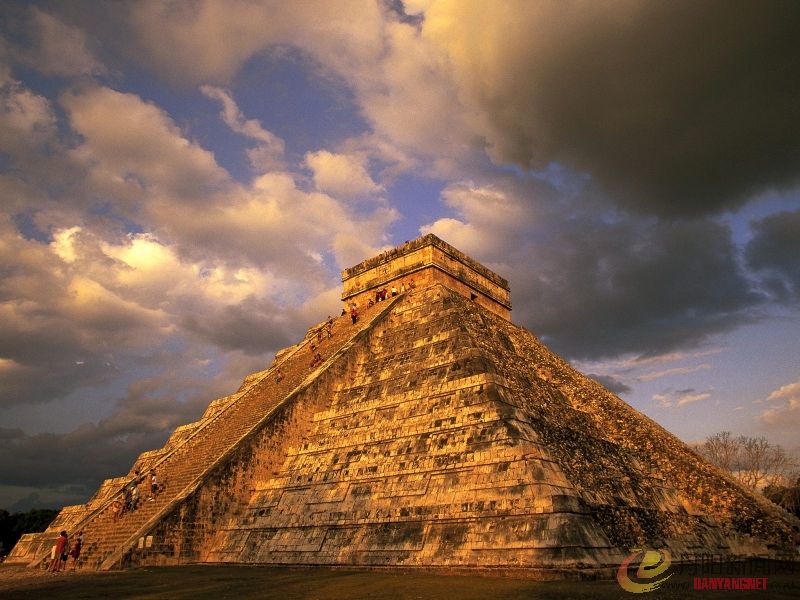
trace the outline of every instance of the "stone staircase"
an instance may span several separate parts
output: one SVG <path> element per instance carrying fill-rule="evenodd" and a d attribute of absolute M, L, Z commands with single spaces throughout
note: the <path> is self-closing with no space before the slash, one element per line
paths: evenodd
<path fill-rule="evenodd" d="M 125 553 L 138 544 L 145 545 L 147 532 L 166 514 L 173 510 L 202 484 L 203 477 L 246 437 L 263 423 L 275 409 L 332 363 L 354 337 L 368 328 L 392 307 L 399 298 L 393 298 L 361 312 L 358 323 L 352 325 L 349 315 L 335 319 L 330 339 L 324 328 L 320 339 L 314 332 L 319 326 L 312 328 L 301 343 L 279 354 L 274 364 L 255 381 L 248 378 L 243 386 L 244 392 L 178 446 L 150 466 L 156 471 L 162 489 L 153 501 L 149 500 L 149 478 L 145 476 L 139 487 L 140 500 L 137 510 L 126 513 L 115 520 L 112 504 L 124 496 L 123 489 L 108 496 L 102 505 L 73 525 L 70 534 L 83 530 L 84 548 L 78 568 L 106 570 L 119 565 Z M 317 351 L 323 358 L 323 363 L 312 366 L 312 361 Z M 30 564 L 46 563 L 45 555 Z M 282 373 L 282 380 L 276 381 L 278 368 Z M 312 341 L 317 348 L 311 351 Z"/>

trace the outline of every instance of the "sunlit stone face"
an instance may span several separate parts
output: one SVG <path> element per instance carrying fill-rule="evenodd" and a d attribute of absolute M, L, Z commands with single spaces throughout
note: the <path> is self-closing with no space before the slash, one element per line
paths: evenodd
<path fill-rule="evenodd" d="M 509 286 L 506 280 L 432 234 L 429 234 L 378 255 L 344 271 L 342 275 L 343 283 L 342 299 L 349 307 L 353 302 L 358 306 L 366 306 L 370 300 L 376 301 L 380 292 L 385 288 L 389 295 L 394 288 L 399 294 L 413 286 L 419 288 L 440 283 L 510 321 L 511 306 Z"/>

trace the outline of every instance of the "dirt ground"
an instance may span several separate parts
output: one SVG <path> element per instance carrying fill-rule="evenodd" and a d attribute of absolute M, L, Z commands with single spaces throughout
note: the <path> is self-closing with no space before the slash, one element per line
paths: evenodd
<path fill-rule="evenodd" d="M 101 573 L 73 572 L 54 574 L 8 565 L 0 565 L 0 596 L 3 600 L 53 598 L 60 600 L 102 598 L 215 600 L 249 598 L 284 600 L 417 600 L 452 599 L 465 600 L 490 599 L 509 600 L 592 599 L 633 598 L 638 597 L 622 590 L 615 581 L 541 582 L 511 578 L 321 569 L 203 565 L 138 569 Z M 767 590 L 734 593 L 736 598 L 757 598 L 773 600 L 800 598 L 800 563 L 776 563 L 765 572 L 754 573 L 740 572 L 742 576 L 767 577 Z M 704 592 L 693 589 L 693 573 L 676 572 L 669 580 L 669 587 L 639 596 L 647 599 L 725 597 L 724 592 Z M 720 577 L 714 573 L 703 576 Z"/>

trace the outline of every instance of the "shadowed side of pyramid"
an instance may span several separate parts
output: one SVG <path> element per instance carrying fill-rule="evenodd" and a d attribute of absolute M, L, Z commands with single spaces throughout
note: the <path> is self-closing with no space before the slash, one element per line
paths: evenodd
<path fill-rule="evenodd" d="M 498 380 L 499 396 L 515 410 L 511 423 L 521 438 L 535 440 L 571 484 L 582 512 L 586 510 L 613 546 L 625 552 L 646 546 L 668 547 L 676 558 L 708 553 L 738 555 L 766 554 L 772 548 L 789 545 L 789 514 L 772 503 L 743 487 L 692 451 L 688 446 L 591 379 L 585 377 L 544 346 L 533 334 L 485 312 L 469 310 L 481 324 L 472 336 L 477 348 L 492 359 L 492 364 L 503 379 Z"/>

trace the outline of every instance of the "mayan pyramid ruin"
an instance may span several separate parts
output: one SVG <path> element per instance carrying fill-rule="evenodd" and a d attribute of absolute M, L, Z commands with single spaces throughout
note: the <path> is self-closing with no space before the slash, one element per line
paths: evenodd
<path fill-rule="evenodd" d="M 608 573 L 636 548 L 667 548 L 675 560 L 688 560 L 699 555 L 764 556 L 788 545 L 791 527 L 788 514 L 706 462 L 673 435 L 555 355 L 530 332 L 510 322 L 511 304 L 507 281 L 433 235 L 426 235 L 343 271 L 344 305 L 357 304 L 360 317 L 354 325 L 349 314 L 338 317 L 328 333 L 325 323 L 311 327 L 303 341 L 278 353 L 269 369 L 249 375 L 234 394 L 212 401 L 200 421 L 177 428 L 163 448 L 141 454 L 126 476 L 106 480 L 86 504 L 64 508 L 45 533 L 24 535 L 8 560 L 33 566 L 45 563 L 59 530 L 83 531 L 84 547 L 79 568 L 104 570 L 132 566 L 198 563 L 231 563 L 447 569 L 518 570 L 535 578 Z M 164 486 L 154 501 L 141 501 L 138 510 L 118 517 L 114 513 L 137 471 L 147 473 L 153 468 Z M 386 300 L 374 302 L 377 291 L 391 290 Z M 139 485 L 146 498 L 148 481 Z"/>

